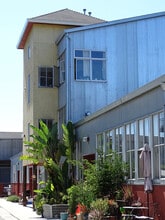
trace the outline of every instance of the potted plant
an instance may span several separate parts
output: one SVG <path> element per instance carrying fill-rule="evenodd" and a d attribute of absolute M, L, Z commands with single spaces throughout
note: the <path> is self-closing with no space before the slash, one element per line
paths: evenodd
<path fill-rule="evenodd" d="M 63 200 L 62 201 L 63 196 L 66 192 L 67 175 L 68 171 L 66 168 L 66 160 L 61 166 L 60 161 L 61 156 L 65 155 L 65 145 L 61 144 L 58 138 L 58 128 L 57 123 L 53 124 L 52 128 L 49 130 L 47 126 L 44 122 L 40 121 L 40 128 L 35 127 L 30 125 L 34 132 L 31 137 L 34 141 L 25 141 L 24 143 L 29 146 L 27 150 L 28 154 L 22 156 L 22 159 L 31 161 L 36 164 L 42 163 L 44 167 L 47 174 L 47 178 L 45 186 L 42 189 L 42 195 L 45 201 L 42 206 L 43 212 L 43 216 L 47 218 L 51 217 L 51 216 L 60 218 L 60 212 L 66 211 L 67 204 L 63 204 Z M 55 203 L 57 208 L 54 208 L 59 212 L 54 211 L 53 214 L 48 215 L 49 211 L 45 211 L 44 209 L 48 210 L 52 210 L 54 207 Z M 40 191 L 35 193 L 39 193 L 39 197 L 41 196 Z M 62 204 L 62 208 L 61 209 L 60 204 Z"/>
<path fill-rule="evenodd" d="M 97 199 L 91 203 L 91 210 L 89 214 L 89 219 L 98 220 L 102 220 L 106 214 L 108 210 L 109 206 L 108 201 L 108 199 L 105 199 L 99 198 Z"/>
<path fill-rule="evenodd" d="M 108 218 L 108 219 L 113 220 L 111 219 L 116 219 L 118 215 L 118 204 L 114 199 L 110 199 L 109 201 L 108 199 L 108 209 L 106 215 Z"/>

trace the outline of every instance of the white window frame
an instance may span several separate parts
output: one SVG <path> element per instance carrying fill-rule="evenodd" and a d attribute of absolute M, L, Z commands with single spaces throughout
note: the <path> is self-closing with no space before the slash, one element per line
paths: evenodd
<path fill-rule="evenodd" d="M 86 50 L 81 50 L 77 49 L 76 51 L 75 49 L 74 64 L 75 80 L 80 81 L 80 80 L 91 81 L 106 81 L 106 52 L 104 51 Z M 102 66 L 101 74 L 98 74 L 98 72 L 94 78 L 95 71 L 94 73 L 94 71 L 94 62 L 102 62 L 101 68 Z M 80 66 L 78 65 L 83 66 L 81 73 L 81 77 L 80 74 L 78 72 L 77 67 Z M 97 54 L 98 54 L 98 57 L 93 55 L 94 53 Z M 99 57 L 99 53 L 102 54 L 102 58 L 101 56 Z M 82 55 L 78 55 L 79 52 Z M 99 70 L 99 68 L 96 69 Z"/>
<path fill-rule="evenodd" d="M 39 87 L 46 88 L 53 88 L 54 86 L 54 68 L 50 66 L 51 67 L 45 66 L 40 66 L 42 67 L 38 67 L 38 79 Z M 49 76 L 49 72 L 47 71 L 51 70 L 51 76 Z M 44 71 L 45 69 L 45 73 Z"/>

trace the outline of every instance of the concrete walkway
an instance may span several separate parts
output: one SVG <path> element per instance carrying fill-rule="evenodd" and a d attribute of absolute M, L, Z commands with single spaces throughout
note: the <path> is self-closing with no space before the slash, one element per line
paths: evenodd
<path fill-rule="evenodd" d="M 43 218 L 39 215 L 38 216 L 34 210 L 33 212 L 32 205 L 27 205 L 26 207 L 18 203 L 15 203 L 7 201 L 6 198 L 0 198 L 0 219 L 9 220 L 45 220 L 47 219 Z"/>

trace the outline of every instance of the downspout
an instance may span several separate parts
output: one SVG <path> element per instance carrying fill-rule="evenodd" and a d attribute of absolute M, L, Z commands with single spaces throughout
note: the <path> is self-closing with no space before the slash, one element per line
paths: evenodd
<path fill-rule="evenodd" d="M 66 124 L 70 119 L 70 91 L 69 93 L 70 84 L 69 86 L 70 80 L 69 81 L 70 77 L 69 79 L 70 67 L 69 59 L 70 49 L 70 38 L 68 32 L 66 35 Z"/>

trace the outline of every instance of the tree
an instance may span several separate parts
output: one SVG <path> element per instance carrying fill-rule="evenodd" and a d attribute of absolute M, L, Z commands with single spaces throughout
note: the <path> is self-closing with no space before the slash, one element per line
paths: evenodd
<path fill-rule="evenodd" d="M 62 195 L 65 191 L 65 184 L 64 177 L 67 178 L 65 177 L 67 176 L 63 175 L 63 170 L 61 165 L 60 164 L 60 159 L 62 155 L 65 151 L 64 146 L 60 144 L 58 137 L 58 130 L 57 123 L 53 124 L 52 129 L 49 130 L 46 124 L 42 121 L 40 121 L 40 128 L 34 127 L 36 126 L 31 125 L 31 129 L 32 128 L 34 133 L 31 136 L 33 140 L 34 141 L 25 141 L 24 143 L 28 146 L 27 151 L 28 154 L 22 156 L 22 159 L 31 161 L 36 164 L 41 163 L 42 163 L 48 175 L 48 180 L 51 184 L 49 185 L 53 188 L 52 193 L 53 194 L 51 195 L 55 197 L 56 202 L 60 202 Z M 51 197 L 50 194 L 49 197 Z"/>

